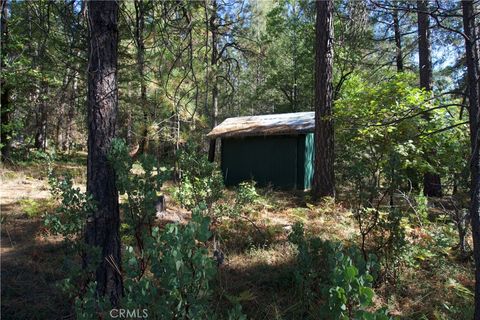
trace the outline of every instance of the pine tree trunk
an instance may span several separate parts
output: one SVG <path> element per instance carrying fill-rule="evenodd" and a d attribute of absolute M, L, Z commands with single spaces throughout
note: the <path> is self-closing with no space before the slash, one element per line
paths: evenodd
<path fill-rule="evenodd" d="M 428 91 L 432 91 L 432 66 L 431 59 L 430 36 L 429 25 L 428 2 L 424 0 L 417 1 L 418 30 L 419 56 L 420 82 L 420 87 Z"/>
<path fill-rule="evenodd" d="M 403 62 L 403 54 L 402 49 L 401 34 L 399 22 L 398 9 L 394 8 L 392 13 L 393 17 L 394 33 L 396 49 L 396 60 L 397 72 L 402 72 L 404 71 Z"/>
<path fill-rule="evenodd" d="M 211 122 L 211 126 L 212 130 L 217 124 L 218 108 L 218 76 L 218 50 L 217 46 L 218 28 L 216 20 L 217 20 L 217 4 L 216 0 L 212 0 L 212 14 L 210 20 L 210 28 L 212 36 L 211 42 L 212 46 L 211 63 L 213 75 L 212 88 L 212 99 Z M 216 144 L 216 139 L 211 139 L 210 142 L 208 159 L 211 163 L 215 160 Z"/>
<path fill-rule="evenodd" d="M 96 211 L 87 219 L 86 235 L 86 244 L 101 247 L 101 261 L 96 270 L 97 291 L 99 295 L 108 297 L 113 305 L 117 306 L 121 297 L 123 288 L 121 274 L 121 246 L 119 232 L 119 226 L 120 222 L 119 213 L 118 194 L 115 181 L 115 173 L 107 159 L 115 133 L 118 104 L 117 71 L 118 27 L 118 1 L 98 1 L 92 0 L 87 3 L 88 11 L 90 51 L 88 69 L 88 152 L 87 175 L 87 192 L 92 195 L 97 207 Z M 86 264 L 91 263 L 91 259 L 87 259 Z"/>
<path fill-rule="evenodd" d="M 2 162 L 8 161 L 10 160 L 11 144 L 11 136 L 12 132 L 11 127 L 11 116 L 12 114 L 10 102 L 10 91 L 9 86 L 4 76 L 5 72 L 7 55 L 7 48 L 9 35 L 8 32 L 8 26 L 7 22 L 8 16 L 7 0 L 0 0 L 1 12 L 0 10 L 1 18 L 1 71 L 1 95 L 0 99 L 1 107 L 1 128 L 0 143 L 2 144 L 1 151 L 1 158 Z"/>
<path fill-rule="evenodd" d="M 77 71 L 74 70 L 72 73 L 72 85 L 71 90 L 69 94 L 69 104 L 68 109 L 66 113 L 65 130 L 65 134 L 63 139 L 62 150 L 65 151 L 70 151 L 71 147 L 72 134 L 73 128 L 73 124 L 76 111 L 76 96 L 78 88 Z"/>
<path fill-rule="evenodd" d="M 471 181 L 471 192 L 470 215 L 471 222 L 474 252 L 475 270 L 475 307 L 474 320 L 480 320 L 480 153 L 479 130 L 479 117 L 478 112 L 480 111 L 479 98 L 480 93 L 478 85 L 479 77 L 479 63 L 476 59 L 477 54 L 475 44 L 476 36 L 473 1 L 462 1 L 463 17 L 463 21 L 465 38 L 467 73 L 469 93 L 469 118 L 471 145 L 470 169 Z"/>
<path fill-rule="evenodd" d="M 139 146 L 139 153 L 144 154 L 148 147 L 148 128 L 147 95 L 147 89 L 145 79 L 145 43 L 144 39 L 145 19 L 144 15 L 145 11 L 145 5 L 143 0 L 135 0 L 134 4 L 135 4 L 136 21 L 135 30 L 135 39 L 137 50 L 137 66 L 139 74 L 140 80 L 140 102 L 143 113 L 143 127 L 141 139 Z"/>
<path fill-rule="evenodd" d="M 316 1 L 316 16 L 315 67 L 315 169 L 313 183 L 313 193 L 314 197 L 335 196 L 334 162 L 334 139 L 333 108 L 332 104 L 333 94 L 332 82 L 333 74 L 333 0 L 328 0 L 324 1 Z"/>
<path fill-rule="evenodd" d="M 417 3 L 418 27 L 419 57 L 420 81 L 420 88 L 428 91 L 432 91 L 432 72 L 431 51 L 430 42 L 429 19 L 429 14 L 428 1 L 424 0 L 419 0 Z M 434 197 L 442 197 L 442 189 L 440 176 L 438 174 L 431 172 L 425 172 L 423 179 L 423 189 L 424 195 Z M 435 157 L 436 151 L 434 150 L 426 150 L 426 161 L 430 163 L 430 158 Z M 426 113 L 425 119 L 430 122 L 430 115 Z"/>
<path fill-rule="evenodd" d="M 39 100 L 36 125 L 36 130 L 35 141 L 34 145 L 36 149 L 45 151 L 47 147 L 47 131 L 48 119 L 47 108 L 48 110 L 47 99 L 44 97 L 47 96 L 49 92 L 48 85 L 45 81 L 41 81 L 41 94 Z"/>

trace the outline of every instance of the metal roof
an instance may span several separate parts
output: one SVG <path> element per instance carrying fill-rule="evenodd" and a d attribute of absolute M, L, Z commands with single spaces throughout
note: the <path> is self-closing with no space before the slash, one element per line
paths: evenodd
<path fill-rule="evenodd" d="M 298 112 L 296 113 L 270 114 L 270 115 L 251 116 L 228 118 L 219 125 L 214 128 L 211 132 L 206 135 L 210 138 L 225 137 L 257 136 L 255 135 L 283 135 L 305 133 L 313 132 L 315 127 L 315 112 Z"/>

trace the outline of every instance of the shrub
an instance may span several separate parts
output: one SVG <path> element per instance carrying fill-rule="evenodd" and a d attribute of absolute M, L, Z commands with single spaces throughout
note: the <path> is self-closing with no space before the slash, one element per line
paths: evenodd
<path fill-rule="evenodd" d="M 181 178 L 179 186 L 175 193 L 175 197 L 180 203 L 184 207 L 190 210 L 202 202 L 209 208 L 219 199 L 222 197 L 224 187 L 222 174 L 218 169 L 215 163 L 209 162 L 206 155 L 195 152 L 195 144 L 189 143 L 184 150 L 180 151 L 178 160 L 181 172 Z"/>
<path fill-rule="evenodd" d="M 125 220 L 121 227 L 126 236 L 135 239 L 124 251 L 122 275 L 124 284 L 124 295 L 120 302 L 120 308 L 131 310 L 146 310 L 149 317 L 171 319 L 201 319 L 221 317 L 212 312 L 211 308 L 216 270 L 215 262 L 209 254 L 207 241 L 211 237 L 210 226 L 210 218 L 203 212 L 207 209 L 203 202 L 193 208 L 192 220 L 187 225 L 168 224 L 163 231 L 153 225 L 157 194 L 165 176 L 161 169 L 154 170 L 155 160 L 150 157 L 141 157 L 138 163 L 133 163 L 123 142 L 114 141 L 110 158 L 116 171 L 119 192 L 124 195 L 126 200 L 121 206 L 125 211 Z M 70 177 L 60 180 L 51 176 L 52 192 L 62 200 L 58 213 L 45 217 L 45 223 L 52 232 L 62 235 L 73 244 L 89 254 L 99 248 L 86 247 L 83 243 L 82 234 L 88 212 L 94 210 L 93 200 L 78 189 L 74 189 Z M 89 280 L 87 276 L 93 270 L 83 270 L 78 266 L 71 266 L 70 277 L 65 280 L 63 288 L 74 298 L 75 313 L 78 319 L 88 319 L 109 318 L 110 305 L 107 300 L 97 295 L 95 282 Z M 238 305 L 226 315 L 228 319 L 245 319 Z"/>
<path fill-rule="evenodd" d="M 380 211 L 374 208 L 361 208 L 355 211 L 354 216 L 359 228 L 361 239 L 360 247 L 365 261 L 369 261 L 373 257 L 378 260 L 382 268 L 376 275 L 378 276 L 376 280 L 382 280 L 396 283 L 399 277 L 400 267 L 406 251 L 407 243 L 405 236 L 405 220 L 402 213 L 398 208 L 393 208 L 387 212 Z"/>
<path fill-rule="evenodd" d="M 89 213 L 95 210 L 95 205 L 92 197 L 81 191 L 80 188 L 74 188 L 72 178 L 69 174 L 61 179 L 55 176 L 52 170 L 49 171 L 49 180 L 50 190 L 54 199 L 61 202 L 55 213 L 44 215 L 44 222 L 49 231 L 56 235 L 61 235 L 67 240 L 80 242 L 83 238 L 83 233 L 85 222 Z"/>
<path fill-rule="evenodd" d="M 20 199 L 19 203 L 21 207 L 21 211 L 25 213 L 29 218 L 35 218 L 53 210 L 55 206 L 55 202 L 50 199 L 25 199 Z"/>
<path fill-rule="evenodd" d="M 55 200 L 59 201 L 60 205 L 54 213 L 48 213 L 44 215 L 44 224 L 47 230 L 52 234 L 62 236 L 64 240 L 70 249 L 67 253 L 64 266 L 68 275 L 61 284 L 63 291 L 67 293 L 70 298 L 75 298 L 88 292 L 87 285 L 91 276 L 99 262 L 100 254 L 100 249 L 95 247 L 89 246 L 84 242 L 84 233 L 85 223 L 88 216 L 95 208 L 95 204 L 92 198 L 78 188 L 74 188 L 71 176 L 67 175 L 61 179 L 55 176 L 51 169 L 49 172 L 49 183 L 52 194 Z M 84 269 L 75 260 L 75 255 L 83 262 L 87 255 L 92 259 L 88 269 Z"/>
<path fill-rule="evenodd" d="M 306 238 L 302 223 L 296 223 L 288 240 L 297 247 L 297 252 L 294 276 L 294 281 L 301 304 L 302 317 L 329 319 L 388 319 L 384 310 L 374 312 L 368 311 L 372 307 L 374 292 L 371 287 L 373 279 L 369 271 L 374 269 L 374 259 L 368 264 L 364 263 L 360 250 L 356 248 L 344 248 L 340 243 L 322 240 L 316 237 Z M 321 305 L 319 301 L 325 301 Z"/>

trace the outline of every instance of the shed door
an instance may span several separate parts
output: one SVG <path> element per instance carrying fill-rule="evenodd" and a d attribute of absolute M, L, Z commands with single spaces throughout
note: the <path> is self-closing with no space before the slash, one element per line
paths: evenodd
<path fill-rule="evenodd" d="M 235 185 L 240 182 L 253 179 L 257 182 L 259 186 L 266 186 L 271 184 L 275 187 L 286 189 L 297 188 L 297 136 L 266 136 L 264 137 L 256 137 L 234 138 L 222 139 L 222 171 L 224 175 L 226 185 Z"/>

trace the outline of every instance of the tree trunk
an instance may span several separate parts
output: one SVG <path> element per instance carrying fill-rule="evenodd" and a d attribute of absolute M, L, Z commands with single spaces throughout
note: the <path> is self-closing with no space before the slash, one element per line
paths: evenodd
<path fill-rule="evenodd" d="M 34 145 L 36 149 L 45 151 L 47 147 L 47 132 L 48 118 L 47 109 L 48 109 L 46 96 L 49 94 L 48 83 L 45 81 L 41 81 L 41 94 L 39 100 L 36 123 L 36 130 L 35 141 Z"/>
<path fill-rule="evenodd" d="M 429 14 L 428 1 L 424 0 L 419 0 L 417 3 L 418 27 L 419 57 L 420 83 L 420 88 L 428 91 L 432 91 L 432 67 L 430 42 L 429 19 Z M 442 197 L 442 189 L 440 176 L 438 174 L 431 172 L 425 172 L 423 179 L 423 189 L 424 195 L 434 197 Z M 427 150 L 426 155 L 426 161 L 430 163 L 429 157 L 435 157 L 435 150 Z M 430 115 L 425 113 L 425 118 L 428 122 L 430 119 Z"/>
<path fill-rule="evenodd" d="M 87 220 L 86 232 L 85 236 L 87 245 L 101 247 L 101 260 L 96 270 L 97 291 L 99 295 L 109 297 L 112 305 L 117 306 L 121 297 L 123 288 L 121 273 L 121 246 L 119 234 L 119 213 L 118 194 L 115 181 L 115 173 L 107 158 L 114 137 L 118 105 L 117 72 L 118 30 L 117 22 L 118 18 L 118 1 L 96 1 L 92 0 L 87 2 L 89 27 L 89 34 L 88 95 L 88 152 L 87 175 L 87 192 L 92 195 L 96 203 L 96 210 Z M 91 259 L 87 259 L 86 264 L 91 263 Z"/>
<path fill-rule="evenodd" d="M 69 92 L 70 92 L 69 88 L 71 81 L 71 77 L 72 71 L 67 68 L 61 89 L 60 98 L 61 99 L 58 112 L 56 121 L 55 136 L 55 145 L 58 150 L 63 150 L 65 134 L 63 132 L 66 127 L 66 120 L 68 107 L 71 102 L 69 100 Z"/>
<path fill-rule="evenodd" d="M 69 104 L 68 109 L 66 114 L 65 129 L 65 135 L 63 140 L 62 149 L 64 151 L 70 151 L 71 147 L 72 133 L 73 129 L 73 125 L 76 109 L 77 104 L 76 103 L 76 96 L 78 88 L 77 71 L 74 70 L 72 73 L 72 86 L 71 90 L 69 94 Z"/>
<path fill-rule="evenodd" d="M 144 16 L 145 12 L 145 5 L 143 0 L 134 0 L 136 18 L 135 23 L 135 39 L 137 50 L 137 66 L 139 74 L 140 80 L 140 102 L 143 113 L 143 127 L 141 139 L 139 146 L 139 153 L 142 154 L 146 153 L 148 142 L 148 122 L 147 99 L 147 89 L 145 79 L 145 44 L 144 38 L 145 20 Z"/>
<path fill-rule="evenodd" d="M 479 63 L 476 59 L 476 35 L 473 1 L 462 1 L 463 19 L 466 53 L 467 76 L 469 92 L 469 119 L 471 146 L 470 168 L 471 182 L 471 192 L 470 215 L 471 222 L 474 252 L 475 270 L 475 308 L 474 319 L 480 320 L 480 154 L 479 131 L 479 117 L 478 112 L 480 111 L 478 82 L 479 80 Z"/>
<path fill-rule="evenodd" d="M 401 34 L 399 22 L 398 9 L 394 8 L 392 13 L 393 17 L 394 33 L 396 49 L 396 60 L 397 72 L 402 72 L 404 71 L 403 62 L 403 56 L 401 38 Z"/>
<path fill-rule="evenodd" d="M 12 107 L 9 102 L 10 98 L 9 97 L 10 91 L 9 86 L 5 78 L 5 73 L 7 54 L 7 48 L 9 35 L 8 34 L 8 24 L 7 26 L 8 13 L 7 0 L 0 0 L 1 12 L 0 10 L 1 18 L 0 22 L 1 24 L 1 75 L 1 95 L 0 99 L 1 107 L 1 129 L 0 143 L 2 144 L 1 149 L 1 158 L 2 162 L 8 161 L 10 160 L 11 142 L 11 133 L 12 135 L 11 123 Z"/>
<path fill-rule="evenodd" d="M 292 32 L 293 32 L 293 60 L 292 62 L 293 66 L 293 88 L 292 92 L 293 102 L 292 112 L 298 112 L 298 88 L 297 84 L 298 74 L 298 51 L 297 30 L 298 20 L 297 16 L 296 7 L 296 3 L 293 3 L 292 8 L 292 13 L 294 17 L 294 23 Z"/>
<path fill-rule="evenodd" d="M 428 91 L 432 90 L 431 83 L 432 85 L 432 66 L 431 59 L 430 36 L 429 25 L 428 2 L 425 0 L 417 1 L 418 31 L 419 55 L 420 83 L 420 87 Z"/>
<path fill-rule="evenodd" d="M 212 130 L 217 124 L 218 108 L 218 69 L 218 50 L 217 46 L 218 28 L 216 20 L 217 20 L 217 4 L 216 0 L 212 0 L 212 14 L 210 18 L 210 28 L 212 36 L 211 44 L 212 46 L 211 62 L 213 75 L 212 88 L 212 99 L 211 122 L 211 126 Z M 208 160 L 212 163 L 215 159 L 216 143 L 216 139 L 211 139 L 210 142 Z"/>
<path fill-rule="evenodd" d="M 332 100 L 333 96 L 332 80 L 333 74 L 333 0 L 327 0 L 325 1 L 316 1 L 316 13 L 315 70 L 315 169 L 313 183 L 313 193 L 314 197 L 335 196 L 334 162 L 334 132 Z"/>

